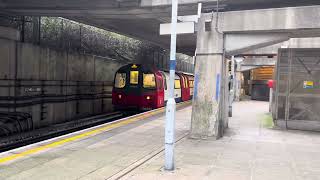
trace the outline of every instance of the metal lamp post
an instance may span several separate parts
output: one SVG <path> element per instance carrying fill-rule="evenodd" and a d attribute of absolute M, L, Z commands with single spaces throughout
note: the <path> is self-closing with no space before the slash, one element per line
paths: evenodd
<path fill-rule="evenodd" d="M 169 97 L 167 102 L 166 111 L 165 132 L 165 170 L 171 171 L 174 170 L 174 158 L 175 126 L 175 118 L 176 104 L 174 94 L 175 75 L 176 61 L 176 44 L 177 34 L 176 30 L 177 26 L 178 4 L 178 0 L 172 0 L 172 12 L 171 33 L 171 38 L 170 59 L 170 74 L 169 93 Z"/>

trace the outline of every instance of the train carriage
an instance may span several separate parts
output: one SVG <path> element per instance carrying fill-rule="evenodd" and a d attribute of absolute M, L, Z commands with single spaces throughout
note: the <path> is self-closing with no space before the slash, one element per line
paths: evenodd
<path fill-rule="evenodd" d="M 175 100 L 176 102 L 180 102 L 182 101 L 181 96 L 181 82 L 180 78 L 176 73 L 175 77 L 174 88 L 174 94 Z M 165 99 L 164 97 L 165 103 L 168 99 L 169 95 L 169 84 L 170 74 L 167 72 L 165 72 L 161 71 L 162 75 L 163 73 L 163 78 L 165 79 L 164 84 L 165 90 L 164 88 Z"/>
<path fill-rule="evenodd" d="M 186 101 L 190 100 L 190 93 L 189 82 L 187 77 L 188 76 L 182 73 L 177 73 L 180 78 L 181 84 L 180 82 L 181 86 L 181 97 L 182 101 Z"/>
<path fill-rule="evenodd" d="M 194 76 L 191 74 L 186 74 L 187 76 L 188 81 L 189 85 L 190 93 L 190 99 L 194 98 L 193 97 L 194 87 Z"/>
<path fill-rule="evenodd" d="M 126 110 L 130 109 L 135 110 L 148 110 L 163 107 L 168 99 L 169 93 L 169 72 L 160 71 L 155 68 L 150 66 L 144 65 L 129 64 L 120 68 L 115 74 L 114 85 L 112 92 L 112 102 L 116 110 Z M 189 75 L 181 73 L 177 73 L 175 76 L 175 80 L 174 85 L 175 85 L 174 94 L 176 102 L 187 101 L 191 99 L 190 93 L 191 91 L 189 85 Z"/>

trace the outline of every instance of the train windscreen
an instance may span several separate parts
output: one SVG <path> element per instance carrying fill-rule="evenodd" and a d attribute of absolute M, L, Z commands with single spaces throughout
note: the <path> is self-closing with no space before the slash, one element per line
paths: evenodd
<path fill-rule="evenodd" d="M 156 87 L 156 83 L 154 74 L 143 74 L 143 87 L 146 88 L 154 88 Z"/>
<path fill-rule="evenodd" d="M 116 74 L 115 83 L 115 87 L 118 88 L 124 88 L 126 84 L 126 73 L 118 73 Z"/>
<path fill-rule="evenodd" d="M 181 89 L 181 83 L 179 79 L 176 79 L 175 82 L 175 89 Z"/>
<path fill-rule="evenodd" d="M 138 85 L 139 83 L 139 71 L 130 71 L 130 84 L 134 85 Z"/>

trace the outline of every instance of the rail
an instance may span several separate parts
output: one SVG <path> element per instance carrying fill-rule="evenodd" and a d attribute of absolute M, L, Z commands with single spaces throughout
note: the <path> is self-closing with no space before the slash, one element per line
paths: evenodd
<path fill-rule="evenodd" d="M 24 132 L 5 137 L 0 138 L 0 152 L 6 151 L 12 149 L 20 147 L 37 142 L 55 137 L 73 132 L 88 128 L 109 122 L 113 121 L 120 118 L 124 117 L 123 113 L 119 112 L 111 112 L 113 113 L 104 114 L 91 117 L 87 118 L 79 119 L 74 121 L 58 124 L 51 126 L 34 130 L 35 131 Z M 0 128 L 1 131 L 1 125 Z"/>

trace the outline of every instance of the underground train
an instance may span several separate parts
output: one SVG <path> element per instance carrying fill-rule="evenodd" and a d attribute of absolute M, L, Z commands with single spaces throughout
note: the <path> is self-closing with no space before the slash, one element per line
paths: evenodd
<path fill-rule="evenodd" d="M 144 111 L 158 108 L 163 107 L 168 99 L 169 93 L 169 73 L 167 72 L 161 71 L 151 66 L 138 64 L 130 64 L 122 67 L 116 72 L 114 80 L 114 84 L 112 92 L 112 103 L 116 110 L 128 110 L 128 109 Z M 193 94 L 194 78 L 192 74 L 177 72 L 175 76 L 174 89 L 174 93 L 176 102 L 188 101 L 192 99 Z"/>

